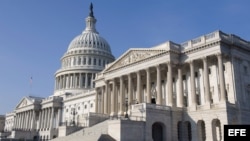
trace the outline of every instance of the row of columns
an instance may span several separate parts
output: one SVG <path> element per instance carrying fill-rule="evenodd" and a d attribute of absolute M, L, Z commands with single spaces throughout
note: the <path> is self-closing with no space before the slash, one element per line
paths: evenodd
<path fill-rule="evenodd" d="M 14 129 L 25 130 L 33 130 L 35 127 L 36 118 L 36 114 L 35 110 L 28 110 L 28 111 L 17 113 L 16 112 L 16 116 L 14 122 Z"/>
<path fill-rule="evenodd" d="M 103 66 L 104 68 L 105 64 L 108 64 L 109 63 L 108 60 L 105 60 L 100 58 L 98 59 L 99 58 L 85 57 L 74 57 L 72 58 L 64 59 L 62 63 L 63 63 L 62 66 L 65 67 L 73 66 L 86 65 L 90 65 Z"/>
<path fill-rule="evenodd" d="M 55 109 L 54 107 L 48 107 L 50 108 L 45 108 L 40 111 L 39 112 L 39 120 L 38 124 L 37 129 L 45 130 L 48 129 L 55 128 L 54 125 Z M 57 119 L 59 116 L 57 113 L 58 116 Z"/>
<path fill-rule="evenodd" d="M 63 89 L 76 88 L 92 88 L 94 87 L 94 83 L 93 81 L 95 78 L 95 73 L 75 73 L 71 74 L 67 74 L 61 75 L 56 77 L 55 88 L 57 90 Z"/>
<path fill-rule="evenodd" d="M 136 71 L 136 78 L 137 88 L 136 98 L 133 98 L 132 74 L 123 75 L 118 78 L 114 78 L 105 82 L 105 86 L 101 87 L 101 93 L 103 96 L 102 102 L 98 103 L 103 105 L 96 107 L 104 107 L 96 112 L 101 112 L 101 113 L 114 115 L 118 114 L 123 114 L 124 112 L 125 94 L 124 87 L 124 77 L 127 77 L 128 82 L 127 85 L 128 89 L 127 93 L 128 103 L 131 104 L 133 103 L 133 100 L 137 100 L 138 104 L 142 102 L 141 85 L 141 71 Z M 146 73 L 146 102 L 151 104 L 151 97 L 152 99 L 151 90 L 151 77 L 150 68 L 155 67 L 156 71 L 156 87 L 157 93 L 156 100 L 156 104 L 162 105 L 162 91 L 161 76 L 160 63 L 158 65 L 151 67 L 145 69 Z M 173 102 L 173 76 L 172 72 L 173 70 L 173 66 L 171 62 L 167 62 L 167 83 L 168 91 L 166 95 L 168 97 L 167 106 L 175 106 Z M 193 60 L 189 62 L 190 72 L 190 76 L 191 94 L 187 95 L 191 98 L 191 103 L 187 106 L 193 107 L 197 107 L 196 91 L 195 80 L 194 61 Z M 222 55 L 217 53 L 218 67 L 220 87 L 220 101 L 225 101 L 226 96 L 225 95 L 225 85 Z M 205 104 L 211 104 L 210 88 L 209 79 L 207 57 L 202 58 L 203 63 L 205 95 Z M 182 65 L 177 65 L 177 70 L 178 74 L 177 76 L 179 80 L 178 88 L 179 90 L 176 95 L 176 99 L 177 107 L 184 107 L 183 100 L 184 96 L 183 94 Z M 118 107 L 118 96 L 116 90 L 118 89 L 116 85 L 120 84 L 120 91 L 119 89 L 120 96 L 119 98 L 120 104 Z M 116 81 L 119 80 L 119 82 Z"/>

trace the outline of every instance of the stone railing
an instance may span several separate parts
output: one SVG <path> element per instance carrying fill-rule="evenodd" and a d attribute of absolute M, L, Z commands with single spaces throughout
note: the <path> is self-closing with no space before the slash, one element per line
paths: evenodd
<path fill-rule="evenodd" d="M 132 110 L 139 110 L 140 111 L 144 109 L 146 110 L 149 109 L 153 109 L 164 110 L 168 110 L 172 109 L 168 106 L 164 105 L 151 104 L 147 103 L 140 103 L 142 104 L 138 104 L 132 105 Z"/>
<path fill-rule="evenodd" d="M 45 98 L 42 100 L 42 103 L 50 101 L 56 101 L 60 102 L 62 99 L 62 97 L 56 96 L 53 96 Z"/>
<path fill-rule="evenodd" d="M 84 90 L 81 92 L 72 94 L 66 95 L 66 98 L 77 97 L 75 96 L 79 96 L 83 95 L 81 96 L 85 95 L 83 96 L 89 95 L 95 92 L 95 89 L 92 89 L 88 90 Z"/>
<path fill-rule="evenodd" d="M 210 33 L 200 37 L 187 41 L 183 43 L 181 43 L 181 46 L 183 50 L 184 50 L 194 47 L 201 45 L 214 40 L 219 40 L 220 38 L 220 36 L 219 36 L 221 32 L 220 31 L 217 31 Z"/>

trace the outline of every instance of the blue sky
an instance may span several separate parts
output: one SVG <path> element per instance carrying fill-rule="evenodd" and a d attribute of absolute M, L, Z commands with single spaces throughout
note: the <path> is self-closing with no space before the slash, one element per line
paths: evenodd
<path fill-rule="evenodd" d="M 97 20 L 96 27 L 101 36 L 105 38 L 110 44 L 113 54 L 117 58 L 130 48 L 139 47 L 150 47 L 169 40 L 179 43 L 186 41 L 217 30 L 221 30 L 226 33 L 230 33 L 235 34 L 246 40 L 250 41 L 250 7 L 249 9 L 250 1 L 246 0 L 213 0 L 209 1 L 193 0 L 191 1 L 185 0 L 93 0 L 0 0 L 0 114 L 4 114 L 13 110 L 18 103 L 24 96 L 33 95 L 43 97 L 47 97 L 53 94 L 54 86 L 54 74 L 60 67 L 60 59 L 66 51 L 71 40 L 76 36 L 80 34 L 85 27 L 85 19 L 89 12 L 89 5 L 92 1 L 94 5 L 94 14 Z M 32 89 L 30 85 L 30 77 L 33 77 Z"/>

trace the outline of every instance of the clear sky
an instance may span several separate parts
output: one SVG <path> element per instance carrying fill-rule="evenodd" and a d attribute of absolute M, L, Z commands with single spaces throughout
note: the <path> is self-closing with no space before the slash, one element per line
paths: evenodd
<path fill-rule="evenodd" d="M 60 59 L 66 51 L 71 40 L 76 36 L 80 34 L 85 27 L 85 19 L 88 15 L 90 2 L 93 2 L 94 8 L 94 14 L 97 20 L 96 27 L 101 36 L 105 38 L 110 44 L 113 54 L 117 58 L 130 48 L 141 47 L 151 47 L 166 41 L 170 40 L 177 43 L 182 43 L 200 36 L 217 30 L 221 30 L 226 33 L 235 34 L 246 40 L 250 40 L 250 0 L 211 0 L 207 1 L 203 0 L 0 0 L 0 114 L 11 112 L 24 96 L 32 95 L 43 97 L 47 97 L 53 94 L 54 86 L 54 74 L 60 67 Z M 29 82 L 32 76 L 32 88 Z"/>

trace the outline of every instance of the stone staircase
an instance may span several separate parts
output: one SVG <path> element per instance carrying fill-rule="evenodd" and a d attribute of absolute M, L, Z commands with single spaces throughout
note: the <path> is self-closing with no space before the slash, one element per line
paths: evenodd
<path fill-rule="evenodd" d="M 73 133 L 67 136 L 63 137 L 56 138 L 51 141 L 55 141 L 88 141 L 116 141 L 113 138 L 108 135 L 108 120 L 106 120 L 102 122 L 95 125 L 91 127 L 87 127 Z"/>

